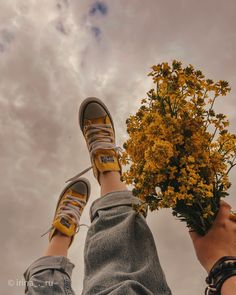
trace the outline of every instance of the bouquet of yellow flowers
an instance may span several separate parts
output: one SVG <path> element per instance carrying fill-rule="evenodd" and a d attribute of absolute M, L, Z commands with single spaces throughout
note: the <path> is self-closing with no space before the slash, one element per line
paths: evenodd
<path fill-rule="evenodd" d="M 230 90 L 228 82 L 223 80 L 216 82 L 206 78 L 200 70 L 195 70 L 192 65 L 184 68 L 181 62 L 174 60 L 171 65 L 164 63 L 153 66 L 150 74 L 156 87 L 147 92 L 147 98 L 143 99 L 139 110 L 127 120 L 127 130 L 129 137 L 125 143 L 122 158 L 122 162 L 130 168 L 122 175 L 126 183 L 134 186 L 133 193 L 142 200 L 142 205 L 135 208 L 140 211 L 146 203 L 151 211 L 161 208 L 172 208 L 173 215 L 186 222 L 189 229 L 203 235 L 209 230 L 218 212 L 220 199 L 228 195 L 227 191 L 230 186 L 228 175 L 232 167 L 236 165 L 236 136 L 228 131 L 229 122 L 224 114 L 215 112 L 213 108 L 216 98 L 226 95 Z"/>

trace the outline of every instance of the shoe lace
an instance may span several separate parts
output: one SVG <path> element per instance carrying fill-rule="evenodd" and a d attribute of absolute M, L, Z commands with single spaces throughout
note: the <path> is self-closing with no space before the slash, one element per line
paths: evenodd
<path fill-rule="evenodd" d="M 112 125 L 108 124 L 92 124 L 90 125 L 85 126 L 84 131 L 85 135 L 87 139 L 88 148 L 90 153 L 91 158 L 92 158 L 95 152 L 100 149 L 105 150 L 115 150 L 119 155 L 121 151 L 121 147 L 116 146 L 114 139 L 114 134 L 113 130 Z M 93 166 L 90 166 L 84 170 L 68 180 L 66 182 L 74 181 L 76 179 L 80 177 L 93 168 Z"/>
<path fill-rule="evenodd" d="M 77 228 L 76 232 L 78 232 L 79 227 L 84 226 L 88 227 L 89 229 L 89 226 L 85 224 L 79 224 L 80 216 L 81 218 L 81 213 L 79 209 L 81 207 L 83 208 L 86 204 L 86 202 L 82 200 L 78 199 L 78 197 L 75 197 L 71 195 L 67 195 L 64 200 L 63 200 L 56 218 L 64 218 L 68 219 L 69 216 L 69 219 L 76 222 L 75 223 Z M 42 237 L 46 235 L 48 233 L 53 229 L 53 226 L 43 234 L 40 236 Z"/>
<path fill-rule="evenodd" d="M 60 207 L 60 209 L 57 215 L 57 218 L 59 218 L 63 217 L 68 218 L 68 217 L 72 220 L 74 220 L 77 226 L 78 226 L 81 215 L 81 213 L 79 209 L 81 207 L 83 208 L 86 204 L 87 203 L 82 200 L 78 199 L 79 198 L 71 195 L 67 195 L 63 201 Z"/>
<path fill-rule="evenodd" d="M 88 148 L 91 155 L 92 157 L 98 149 L 104 149 L 108 150 L 113 149 L 115 148 L 114 135 L 113 129 L 111 125 L 109 124 L 93 124 L 85 126 L 85 135 L 87 138 Z"/>

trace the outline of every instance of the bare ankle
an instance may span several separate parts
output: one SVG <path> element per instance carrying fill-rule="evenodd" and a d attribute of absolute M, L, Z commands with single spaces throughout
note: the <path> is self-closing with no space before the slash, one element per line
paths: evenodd
<path fill-rule="evenodd" d="M 101 196 L 102 196 L 111 192 L 119 191 L 123 190 L 127 190 L 126 186 L 121 180 L 121 176 L 119 171 L 107 171 L 109 172 L 100 173 L 99 177 L 99 181 L 101 185 Z"/>
<path fill-rule="evenodd" d="M 71 237 L 69 237 L 57 231 L 55 235 L 52 238 L 44 254 L 46 256 L 67 256 L 67 252 L 69 247 L 71 243 Z"/>

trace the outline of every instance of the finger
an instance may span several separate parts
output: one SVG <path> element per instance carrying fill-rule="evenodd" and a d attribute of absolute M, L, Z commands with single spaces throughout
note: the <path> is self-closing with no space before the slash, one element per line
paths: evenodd
<path fill-rule="evenodd" d="M 236 211 L 233 211 L 231 210 L 232 208 L 228 203 L 222 200 L 221 199 L 220 205 L 223 206 L 224 206 L 230 209 L 229 220 L 230 218 L 230 220 L 235 222 L 236 220 Z"/>
<path fill-rule="evenodd" d="M 220 206 L 224 206 L 229 208 L 230 210 L 232 208 L 231 205 L 226 202 L 227 201 L 221 200 L 220 202 Z"/>
<path fill-rule="evenodd" d="M 236 220 L 236 211 L 232 212 L 231 210 L 230 217 L 229 216 L 230 220 L 235 222 Z"/>
<path fill-rule="evenodd" d="M 223 201 L 221 201 L 220 204 L 219 212 L 218 213 L 215 220 L 215 223 L 218 223 L 223 221 L 227 219 L 229 219 L 231 211 L 231 207 L 227 202 Z"/>

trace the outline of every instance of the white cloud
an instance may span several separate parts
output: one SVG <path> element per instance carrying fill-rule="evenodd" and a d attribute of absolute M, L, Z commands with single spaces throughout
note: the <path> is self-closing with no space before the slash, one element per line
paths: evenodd
<path fill-rule="evenodd" d="M 36 1 L 10 0 L 0 4 L 0 107 L 0 138 L 1 214 L 3 235 L 2 246 L 4 255 L 1 259 L 6 268 L 2 274 L 3 279 L 19 278 L 27 265 L 42 254 L 47 241 L 39 237 L 49 224 L 53 215 L 57 197 L 63 187 L 63 181 L 90 164 L 84 141 L 77 126 L 77 110 L 80 103 L 86 96 L 98 96 L 106 102 L 114 116 L 119 144 L 125 137 L 125 119 L 138 108 L 139 102 L 149 88 L 151 82 L 147 75 L 152 64 L 162 61 L 177 58 L 201 68 L 211 78 L 229 80 L 233 90 L 232 95 L 218 104 L 232 119 L 232 130 L 236 128 L 234 91 L 236 87 L 235 64 L 236 41 L 234 29 L 235 25 L 235 1 L 229 0 L 226 5 L 223 1 L 163 1 L 159 0 L 103 1 L 108 7 L 107 14 L 88 15 L 94 1 Z M 164 212 L 151 215 L 148 219 L 159 249 L 161 259 L 174 294 L 189 294 L 198 295 L 203 289 L 205 274 L 194 258 L 192 247 L 184 226 Z M 72 248 L 71 258 L 77 263 L 78 273 L 74 274 L 74 284 L 77 294 L 82 288 L 82 253 L 86 230 L 82 230 Z M 92 201 L 98 194 L 98 185 L 92 180 L 94 187 Z M 12 289 L 4 285 L 4 295 L 12 294 Z M 99 38 L 94 37 L 93 27 L 99 29 Z M 88 207 L 82 221 L 88 223 Z M 232 204 L 236 207 L 236 202 L 231 198 Z M 235 182 L 235 171 L 231 180 Z M 181 277 L 179 270 L 182 266 Z"/>

